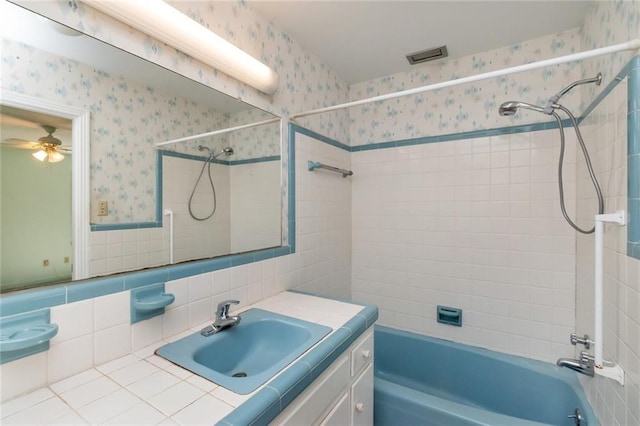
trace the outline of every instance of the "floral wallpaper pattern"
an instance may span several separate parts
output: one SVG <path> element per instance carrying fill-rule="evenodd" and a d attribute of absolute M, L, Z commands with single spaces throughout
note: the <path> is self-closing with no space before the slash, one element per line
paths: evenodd
<path fill-rule="evenodd" d="M 228 116 L 210 108 L 201 107 L 187 99 L 174 96 L 143 84 L 97 70 L 72 60 L 66 59 L 20 43 L 4 39 L 2 49 L 3 86 L 11 90 L 37 97 L 41 97 L 88 109 L 91 113 L 91 199 L 94 206 L 99 199 L 109 200 L 109 217 L 97 217 L 93 211 L 92 222 L 138 222 L 155 220 L 156 155 L 153 143 L 204 131 L 212 127 L 227 127 Z"/>
<path fill-rule="evenodd" d="M 91 163 L 92 205 L 102 198 L 110 202 L 109 217 L 92 216 L 92 223 L 139 222 L 155 220 L 156 157 L 154 143 L 170 139 L 273 118 L 273 115 L 254 109 L 232 114 L 226 114 L 205 106 L 201 106 L 186 98 L 180 98 L 153 87 L 99 70 L 72 60 L 14 41 L 3 39 L 2 51 L 3 86 L 13 91 L 54 100 L 91 110 Z M 242 160 L 280 155 L 279 123 L 267 125 L 221 135 L 166 146 L 165 149 L 186 153 L 205 155 L 196 148 L 202 144 L 217 152 L 230 144 L 236 152 L 229 160 Z"/>
<path fill-rule="evenodd" d="M 586 15 L 581 34 L 581 49 L 585 50 L 598 48 L 625 42 L 635 39 L 640 38 L 640 4 L 637 0 L 627 1 L 599 1 L 591 3 L 589 13 Z M 600 71 L 603 75 L 603 83 L 608 84 L 633 56 L 638 55 L 637 51 L 626 51 L 610 55 L 606 55 L 586 60 L 581 63 L 583 78 L 595 76 Z M 596 86 L 582 86 L 582 105 L 588 105 L 600 91 Z"/>
<path fill-rule="evenodd" d="M 173 2 L 174 6 L 275 69 L 280 75 L 280 89 L 274 96 L 267 96 L 139 32 L 92 9 L 79 1 L 56 0 L 48 2 L 17 1 L 23 6 L 56 20 L 157 64 L 279 116 L 286 116 L 293 112 L 341 103 L 348 100 L 348 87 L 336 74 L 284 33 L 253 12 L 245 2 Z M 92 124 L 92 207 L 100 196 L 118 193 L 109 221 L 122 222 L 141 222 L 154 220 L 154 179 L 152 155 L 140 170 L 130 170 L 135 166 L 132 156 L 139 155 L 131 147 L 137 141 L 130 129 L 124 127 L 121 135 Z M 339 140 L 348 140 L 349 123 L 345 111 L 311 118 L 301 121 L 308 127 Z M 268 156 L 277 152 L 280 142 L 280 125 L 268 125 L 232 137 L 236 140 L 246 140 L 251 133 L 266 142 L 258 156 Z M 255 149 L 238 144 L 235 159 L 243 159 L 256 154 Z M 51 88 L 52 92 L 42 95 L 57 98 L 69 91 L 69 86 L 64 83 Z M 230 143 L 229 137 L 220 136 L 204 142 L 214 147 L 223 147 Z M 200 141 L 189 144 L 177 145 L 171 149 L 193 153 Z M 184 119 L 175 118 L 174 124 L 187 131 L 188 125 Z M 107 107 L 116 99 L 109 99 L 95 105 L 98 109 Z M 169 100 L 163 98 L 162 102 L 180 111 L 184 106 L 177 103 L 169 105 Z M 282 155 L 283 179 L 286 179 L 287 157 Z M 134 104 L 121 106 L 124 112 L 129 115 Z M 27 88 L 14 83 L 13 89 L 27 93 Z M 147 116 L 149 123 L 155 123 L 158 118 L 153 113 Z M 129 196 L 126 191 L 135 189 L 138 197 Z M 3 58 L 3 66 L 12 66 L 10 59 Z M 92 82 L 83 81 L 74 86 L 81 88 Z M 170 139 L 168 128 L 163 130 L 164 139 Z M 237 122 L 240 118 L 231 116 L 230 123 Z M 143 176 L 131 180 L 131 173 Z M 93 210 L 92 221 L 99 222 Z M 282 196 L 286 201 L 286 184 Z M 286 202 L 283 206 L 286 221 Z M 127 124 L 123 118 L 120 124 Z"/>
<path fill-rule="evenodd" d="M 580 70 L 577 63 L 573 62 L 565 65 L 545 68 L 401 98 L 352 108 L 350 112 L 351 128 L 351 146 L 360 145 L 502 127 L 513 125 L 549 121 L 548 116 L 522 111 L 511 117 L 500 117 L 497 109 L 503 101 L 519 100 L 543 106 L 547 99 L 557 92 L 568 83 L 579 78 Z M 580 30 L 576 29 L 457 59 L 444 60 L 418 66 L 414 71 L 397 74 L 352 85 L 350 92 L 351 100 L 357 100 L 413 88 L 578 52 L 580 48 Z M 571 93 L 562 99 L 573 109 L 579 105 L 579 93 Z"/>

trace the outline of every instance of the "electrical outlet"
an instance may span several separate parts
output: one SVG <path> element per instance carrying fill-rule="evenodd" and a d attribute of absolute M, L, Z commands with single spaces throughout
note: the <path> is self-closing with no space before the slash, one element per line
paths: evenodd
<path fill-rule="evenodd" d="M 64 259 L 64 263 L 67 264 L 69 263 L 70 259 L 68 256 L 65 256 Z"/>
<path fill-rule="evenodd" d="M 44 267 L 48 267 L 49 265 L 49 261 L 50 260 L 47 259 L 43 260 L 43 265 Z"/>
<path fill-rule="evenodd" d="M 98 203 L 98 216 L 107 216 L 108 214 L 108 201 L 104 200 L 99 200 Z"/>

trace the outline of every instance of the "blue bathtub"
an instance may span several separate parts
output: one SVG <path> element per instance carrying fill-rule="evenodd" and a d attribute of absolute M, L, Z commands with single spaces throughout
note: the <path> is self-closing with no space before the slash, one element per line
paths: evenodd
<path fill-rule="evenodd" d="M 579 407 L 584 418 L 582 425 L 595 426 L 599 423 L 584 395 L 575 373 L 554 365 L 379 326 L 375 327 L 375 382 L 374 386 L 375 400 L 374 417 L 375 425 L 385 426 L 389 425 L 498 426 L 556 425 L 561 426 L 575 426 L 574 419 L 568 417 Z"/>

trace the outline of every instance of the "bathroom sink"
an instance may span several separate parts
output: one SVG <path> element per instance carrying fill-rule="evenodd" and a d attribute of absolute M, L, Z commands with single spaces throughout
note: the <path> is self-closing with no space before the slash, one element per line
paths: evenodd
<path fill-rule="evenodd" d="M 176 364 L 239 394 L 248 394 L 256 389 L 301 355 L 330 332 L 331 328 L 264 310 L 253 308 L 241 314 L 242 319 L 238 326 L 229 328 L 207 337 L 203 336 L 198 332 L 158 349 L 156 354 Z"/>

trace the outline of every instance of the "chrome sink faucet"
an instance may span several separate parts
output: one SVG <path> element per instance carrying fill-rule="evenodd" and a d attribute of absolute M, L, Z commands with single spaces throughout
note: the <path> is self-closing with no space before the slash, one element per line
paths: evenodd
<path fill-rule="evenodd" d="M 589 376 L 594 377 L 594 357 L 585 351 L 580 351 L 580 359 L 561 358 L 557 360 L 556 365 L 562 367 L 566 367 L 579 373 Z"/>
<path fill-rule="evenodd" d="M 240 323 L 241 318 L 239 315 L 235 316 L 229 316 L 229 310 L 231 305 L 239 304 L 239 300 L 226 300 L 218 304 L 215 320 L 213 324 L 201 329 L 200 334 L 206 337 L 217 333 L 225 329 L 235 326 Z"/>

